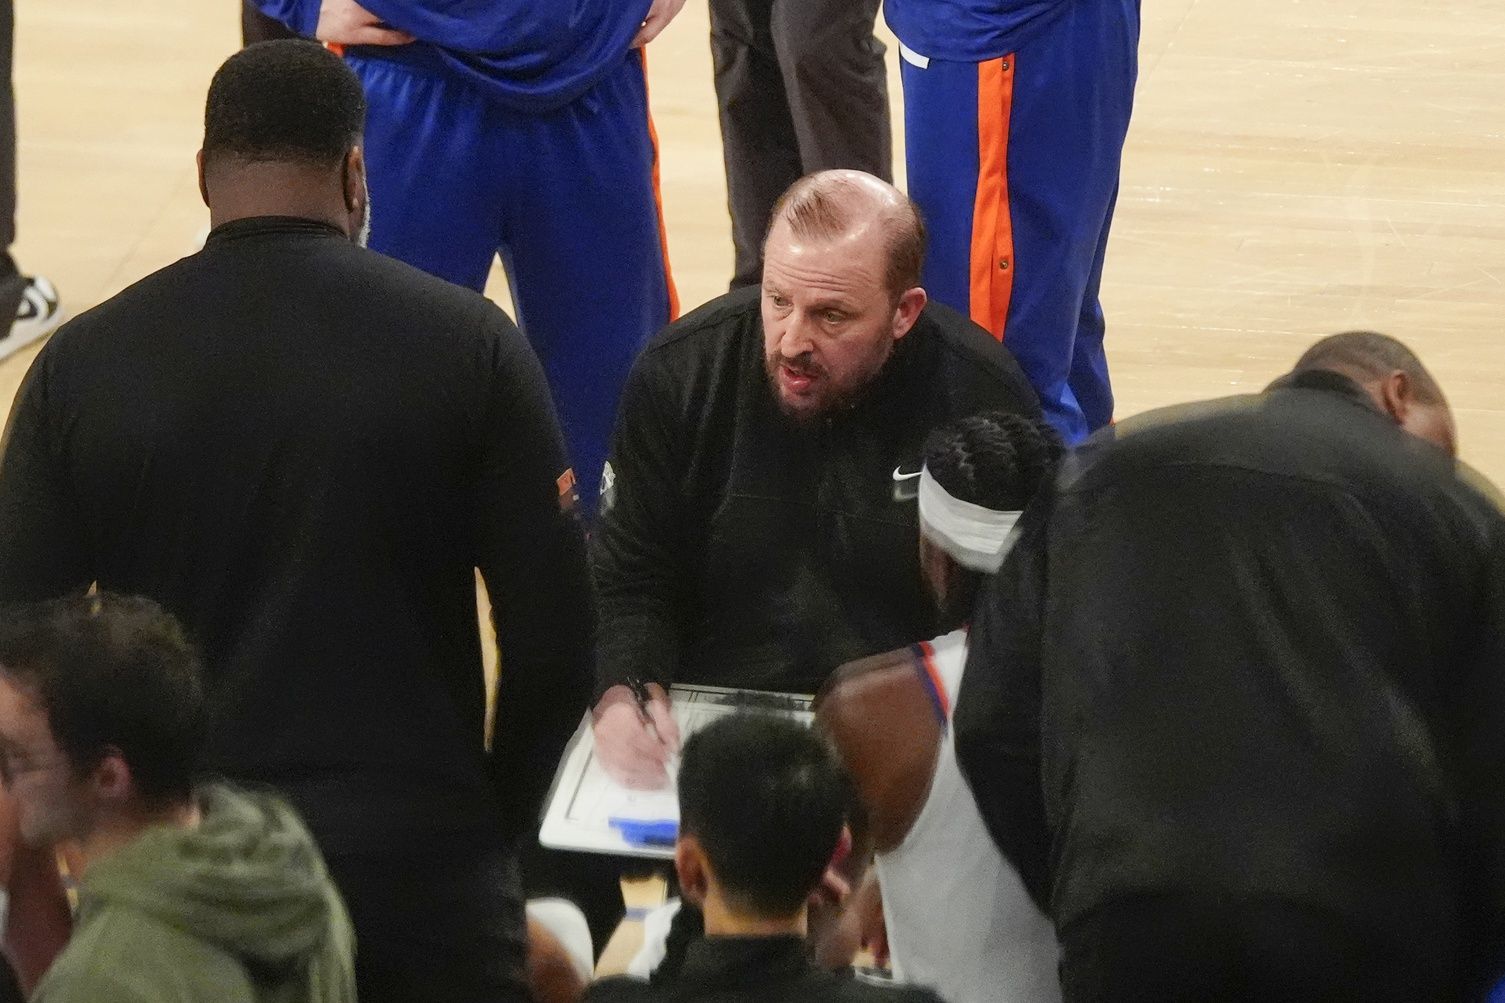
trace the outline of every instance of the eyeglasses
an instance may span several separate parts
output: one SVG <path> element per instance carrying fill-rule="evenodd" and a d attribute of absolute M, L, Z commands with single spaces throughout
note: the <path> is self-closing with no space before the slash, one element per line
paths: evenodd
<path fill-rule="evenodd" d="M 44 757 L 35 757 L 8 749 L 0 749 L 0 781 L 9 786 L 23 776 L 51 769 L 67 762 L 66 757 L 59 755 Z"/>

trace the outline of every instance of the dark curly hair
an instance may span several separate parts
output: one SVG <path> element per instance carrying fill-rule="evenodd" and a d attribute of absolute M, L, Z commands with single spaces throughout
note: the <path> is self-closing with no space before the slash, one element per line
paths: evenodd
<path fill-rule="evenodd" d="M 936 482 L 956 499 L 1000 511 L 1023 510 L 1035 495 L 1051 481 L 1065 449 L 1057 434 L 1046 422 L 996 410 L 963 418 L 932 433 L 925 450 L 925 465 Z M 941 624 L 951 629 L 968 622 L 986 576 L 953 564 L 945 596 L 936 595 Z"/>
<path fill-rule="evenodd" d="M 954 498 L 996 510 L 1021 510 L 1053 474 L 1065 447 L 1053 429 L 1047 423 L 998 410 L 965 417 L 934 432 L 927 441 L 924 459 L 932 477 Z"/>

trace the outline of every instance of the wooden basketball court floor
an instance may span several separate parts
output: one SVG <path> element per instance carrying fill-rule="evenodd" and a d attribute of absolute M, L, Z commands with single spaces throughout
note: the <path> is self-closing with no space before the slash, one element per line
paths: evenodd
<path fill-rule="evenodd" d="M 1121 417 L 1169 403 L 1256 390 L 1283 371 L 1316 336 L 1354 327 L 1373 327 L 1406 339 L 1434 369 L 1458 409 L 1465 457 L 1498 483 L 1505 481 L 1505 5 L 1493 0 L 1151 0 L 1146 5 L 1140 83 L 1103 293 Z M 207 221 L 192 175 L 205 90 L 214 68 L 239 42 L 235 0 L 16 0 L 21 211 L 17 259 L 55 280 L 72 315 L 192 250 Z M 672 266 L 686 308 L 722 292 L 732 264 L 721 157 L 709 63 L 705 0 L 689 0 L 684 13 L 649 51 Z M 35 349 L 0 363 L 0 407 L 7 407 Z M 618 971 L 633 947 L 629 930 L 602 967 Z M 902 118 L 895 52 L 889 47 L 895 120 Z M 658 900 L 662 888 L 628 888 L 637 905 Z M 902 178 L 902 130 L 896 128 L 897 167 Z M 506 296 L 499 274 L 492 293 Z"/>
<path fill-rule="evenodd" d="M 1162 404 L 1257 389 L 1280 372 L 1318 335 L 1360 326 L 1391 332 L 1410 343 L 1434 369 L 1458 410 L 1465 457 L 1497 481 L 1505 481 L 1505 7 L 1492 0 L 1153 0 L 1145 5 L 1141 76 L 1103 292 L 1121 417 Z M 17 82 L 20 111 L 20 263 L 53 278 L 74 314 L 190 250 L 206 219 L 192 176 L 205 90 L 212 71 L 239 41 L 234 0 L 17 0 Z M 731 259 L 719 138 L 710 74 L 705 0 L 689 0 L 682 15 L 651 48 L 649 58 L 672 263 L 684 305 L 693 306 L 723 290 Z M 34 351 L 0 363 L 0 405 L 7 405 Z M 901 114 L 895 48 L 889 47 L 895 118 Z"/>

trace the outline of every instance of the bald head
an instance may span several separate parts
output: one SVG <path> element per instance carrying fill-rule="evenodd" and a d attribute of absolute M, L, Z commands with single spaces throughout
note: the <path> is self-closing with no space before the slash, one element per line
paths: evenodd
<path fill-rule="evenodd" d="M 1366 385 L 1396 372 L 1405 373 L 1418 401 L 1431 404 L 1445 403 L 1445 398 L 1439 384 L 1412 351 L 1397 339 L 1380 333 L 1367 331 L 1351 331 L 1323 338 L 1305 352 L 1293 370 L 1298 373 L 1313 370 L 1324 370 L 1338 372 Z"/>
<path fill-rule="evenodd" d="M 1450 407 L 1438 382 L 1409 348 L 1393 337 L 1371 331 L 1351 331 L 1330 336 L 1319 341 L 1304 353 L 1292 371 L 1297 374 L 1313 371 L 1335 372 L 1354 380 L 1366 390 L 1379 408 L 1388 414 L 1406 431 L 1435 444 L 1451 453 L 1456 453 L 1456 433 Z"/>
<path fill-rule="evenodd" d="M 925 247 L 925 229 L 918 209 L 910 198 L 890 184 L 870 174 L 853 170 L 831 170 L 814 173 L 797 181 L 778 201 L 771 216 L 769 233 L 783 225 L 795 239 L 825 243 L 843 239 L 881 239 L 885 246 L 884 285 L 895 300 L 909 289 L 919 287 Z"/>

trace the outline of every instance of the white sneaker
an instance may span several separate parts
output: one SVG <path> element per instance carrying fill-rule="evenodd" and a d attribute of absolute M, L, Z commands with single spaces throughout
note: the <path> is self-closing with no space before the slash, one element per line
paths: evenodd
<path fill-rule="evenodd" d="M 61 322 L 60 300 L 54 286 L 44 276 L 29 277 L 18 307 L 15 319 L 8 331 L 0 335 L 0 360 L 49 335 Z"/>

